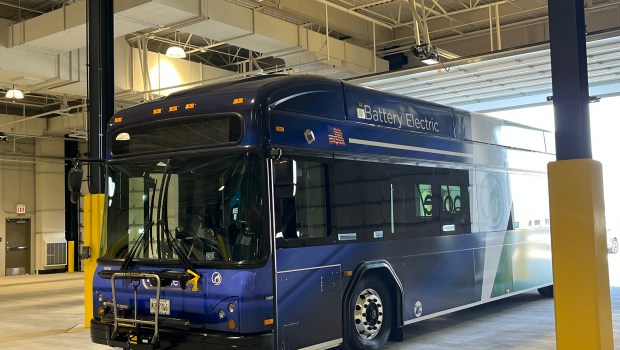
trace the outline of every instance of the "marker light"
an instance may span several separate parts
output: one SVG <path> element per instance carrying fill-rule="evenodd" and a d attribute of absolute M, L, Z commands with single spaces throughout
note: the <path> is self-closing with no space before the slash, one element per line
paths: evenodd
<path fill-rule="evenodd" d="M 236 324 L 234 320 L 235 319 L 230 319 L 228 322 L 228 327 L 230 330 L 234 330 L 236 328 Z"/>

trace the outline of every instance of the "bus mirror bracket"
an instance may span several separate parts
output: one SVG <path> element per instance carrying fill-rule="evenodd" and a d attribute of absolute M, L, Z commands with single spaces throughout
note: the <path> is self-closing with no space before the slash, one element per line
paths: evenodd
<path fill-rule="evenodd" d="M 275 185 L 276 195 L 280 198 L 284 199 L 291 198 L 295 198 L 297 177 L 296 174 L 296 161 L 292 159 L 281 158 L 275 161 Z"/>
<path fill-rule="evenodd" d="M 80 200 L 81 192 L 80 194 L 83 179 L 83 175 L 82 162 L 93 163 L 103 163 L 106 161 L 102 159 L 75 159 L 73 166 L 69 171 L 67 175 L 67 187 L 70 192 L 70 198 L 71 202 L 75 204 Z"/>
<path fill-rule="evenodd" d="M 79 201 L 82 182 L 83 176 L 83 171 L 80 160 L 77 160 L 69 171 L 67 177 L 67 185 L 70 192 L 70 198 L 71 202 L 75 204 Z"/>

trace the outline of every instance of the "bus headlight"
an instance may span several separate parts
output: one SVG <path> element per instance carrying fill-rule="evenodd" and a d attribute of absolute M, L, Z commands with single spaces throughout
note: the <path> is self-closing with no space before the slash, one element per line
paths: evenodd
<path fill-rule="evenodd" d="M 233 303 L 229 303 L 228 305 L 228 309 L 229 313 L 234 313 L 235 309 L 235 305 Z"/>
<path fill-rule="evenodd" d="M 99 302 L 103 302 L 103 296 L 100 292 L 97 297 L 97 298 Z"/>
<path fill-rule="evenodd" d="M 220 309 L 218 312 L 218 316 L 220 319 L 224 319 L 225 318 L 225 314 L 224 310 Z"/>

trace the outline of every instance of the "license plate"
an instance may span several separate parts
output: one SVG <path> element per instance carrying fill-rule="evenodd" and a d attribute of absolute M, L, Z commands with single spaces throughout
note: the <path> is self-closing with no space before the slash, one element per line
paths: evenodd
<path fill-rule="evenodd" d="M 160 299 L 159 306 L 159 314 L 162 315 L 170 315 L 170 300 L 166 299 Z M 156 310 L 156 298 L 151 298 L 150 301 L 150 312 L 151 314 L 155 314 Z"/>

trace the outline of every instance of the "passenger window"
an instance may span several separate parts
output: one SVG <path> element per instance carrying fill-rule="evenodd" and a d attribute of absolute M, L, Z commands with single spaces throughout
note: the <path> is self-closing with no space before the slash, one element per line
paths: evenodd
<path fill-rule="evenodd" d="M 350 242 L 382 238 L 384 234 L 382 227 L 383 218 L 382 214 L 380 170 L 378 162 L 360 161 L 337 159 L 334 162 L 334 181 L 335 193 L 334 204 L 337 234 L 340 242 Z"/>
<path fill-rule="evenodd" d="M 304 239 L 326 237 L 328 233 L 326 202 L 326 164 L 319 161 L 298 160 L 296 172 L 297 174 L 297 188 L 295 197 L 286 199 L 276 198 L 276 217 L 280 219 L 276 221 L 280 225 L 277 228 L 277 237 L 287 239 Z"/>
<path fill-rule="evenodd" d="M 435 169 L 410 165 L 382 164 L 382 207 L 384 222 L 384 232 L 391 234 L 385 237 L 390 237 L 394 234 L 404 237 L 426 237 L 439 235 L 438 221 L 439 215 L 437 208 L 435 193 L 437 189 L 435 182 Z"/>
<path fill-rule="evenodd" d="M 438 169 L 437 175 L 439 190 L 439 197 L 441 232 L 444 235 L 449 235 L 467 233 L 471 232 L 470 206 L 469 183 L 469 171 L 457 169 Z"/>
<path fill-rule="evenodd" d="M 415 187 L 415 201 L 416 205 L 415 214 L 418 218 L 432 217 L 433 213 L 432 184 L 416 184 Z"/>
<path fill-rule="evenodd" d="M 455 214 L 459 212 L 461 208 L 462 203 L 461 196 L 461 190 L 459 186 L 454 186 L 446 185 L 441 187 L 442 212 L 446 214 Z"/>

